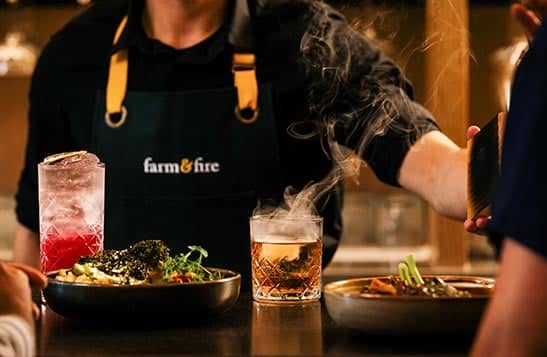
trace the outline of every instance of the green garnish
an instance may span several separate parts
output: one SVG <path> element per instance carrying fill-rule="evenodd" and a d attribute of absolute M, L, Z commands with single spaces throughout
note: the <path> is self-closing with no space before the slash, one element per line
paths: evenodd
<path fill-rule="evenodd" d="M 406 263 L 402 262 L 400 264 L 399 262 L 398 269 L 399 275 L 402 280 L 409 285 L 413 284 L 412 283 L 410 276 L 408 267 Z"/>
<path fill-rule="evenodd" d="M 419 285 L 423 285 L 424 281 L 419 272 L 413 255 L 408 255 L 405 262 L 399 263 L 398 268 L 400 278 L 409 286 Z"/>
<path fill-rule="evenodd" d="M 199 246 L 188 246 L 189 250 L 186 254 L 180 253 L 178 256 L 170 257 L 163 263 L 162 271 L 163 269 L 163 280 L 168 282 L 173 273 L 182 274 L 191 273 L 193 281 L 216 280 L 221 278 L 221 274 L 218 272 L 212 272 L 207 269 L 201 264 L 203 259 L 208 257 L 208 252 L 203 248 Z M 190 257 L 194 252 L 198 254 L 197 258 L 192 260 Z"/>
<path fill-rule="evenodd" d="M 441 277 L 428 277 L 424 280 L 420 274 L 416 265 L 416 261 L 412 255 L 408 255 L 405 261 L 398 263 L 398 276 L 390 276 L 386 279 L 373 278 L 371 282 L 364 286 L 361 293 L 375 293 L 402 296 L 427 296 L 435 298 L 438 297 L 467 297 L 471 296 L 471 292 L 464 290 L 460 290 L 444 281 Z M 392 292 L 394 288 L 396 293 Z M 388 280 L 386 282 L 381 280 Z M 388 285 L 387 287 L 382 285 Z"/>
<path fill-rule="evenodd" d="M 417 285 L 423 285 L 424 281 L 421 276 L 419 272 L 414 258 L 413 255 L 408 255 L 407 258 L 407 262 L 410 274 L 414 280 Z"/>

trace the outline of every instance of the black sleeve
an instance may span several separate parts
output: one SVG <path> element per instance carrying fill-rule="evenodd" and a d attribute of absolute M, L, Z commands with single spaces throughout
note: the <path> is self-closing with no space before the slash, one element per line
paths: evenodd
<path fill-rule="evenodd" d="M 335 137 L 337 141 L 358 153 L 371 167 L 375 173 L 383 182 L 393 185 L 397 185 L 398 172 L 403 160 L 412 144 L 423 134 L 438 128 L 431 114 L 424 108 L 413 100 L 412 87 L 399 68 L 366 38 L 351 28 L 343 16 L 327 5 L 320 2 L 316 2 L 311 5 L 313 14 L 310 19 L 310 25 L 303 37 L 301 46 L 304 64 L 309 78 L 311 113 L 334 128 Z"/>
<path fill-rule="evenodd" d="M 62 90 L 61 85 L 55 78 L 57 71 L 50 43 L 41 54 L 32 77 L 29 98 L 28 130 L 26 150 L 24 167 L 20 177 L 16 194 L 16 216 L 18 221 L 31 230 L 39 233 L 38 183 L 37 164 L 48 155 L 66 150 L 68 137 L 66 122 L 63 118 L 59 96 Z"/>
<path fill-rule="evenodd" d="M 511 103 L 504 132 L 500 175 L 496 180 L 492 205 L 492 219 L 487 226 L 491 233 L 490 239 L 499 255 L 504 237 L 509 237 L 547 260 L 547 221 L 544 216 L 547 211 L 547 167 L 545 163 L 545 133 L 547 129 L 547 104 L 545 100 L 547 89 L 547 71 L 544 65 L 547 61 L 547 23 L 543 23 L 534 35 L 534 39 L 515 74 L 511 96 Z"/>

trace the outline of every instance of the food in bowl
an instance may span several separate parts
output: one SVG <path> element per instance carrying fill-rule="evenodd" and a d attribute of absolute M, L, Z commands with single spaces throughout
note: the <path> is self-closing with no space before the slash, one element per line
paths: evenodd
<path fill-rule="evenodd" d="M 91 256 L 83 256 L 69 269 L 60 269 L 53 278 L 57 281 L 90 284 L 109 285 L 167 284 L 217 280 L 222 278 L 222 274 L 216 270 L 210 270 L 203 266 L 201 261 L 208 256 L 207 250 L 199 246 L 188 246 L 188 252 L 179 254 L 175 256 L 170 256 L 170 250 L 162 240 L 145 240 L 136 243 L 128 248 L 121 250 L 103 250 Z"/>
<path fill-rule="evenodd" d="M 459 289 L 447 283 L 440 277 L 429 277 L 423 278 L 419 272 L 414 259 L 412 255 L 408 255 L 405 262 L 401 262 L 398 266 L 398 271 L 399 275 L 394 275 L 383 278 L 374 278 L 361 289 L 361 294 L 378 294 L 398 296 L 418 296 L 441 297 L 470 297 L 471 293 L 467 290 Z"/>

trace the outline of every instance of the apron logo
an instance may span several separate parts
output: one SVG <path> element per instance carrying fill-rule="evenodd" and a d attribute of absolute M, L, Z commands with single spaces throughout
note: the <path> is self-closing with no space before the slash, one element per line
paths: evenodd
<path fill-rule="evenodd" d="M 193 160 L 186 158 L 181 158 L 180 164 L 175 162 L 154 162 L 152 157 L 146 157 L 143 164 L 144 169 L 144 173 L 149 174 L 187 174 L 194 173 L 199 174 L 216 173 L 220 172 L 220 164 L 217 162 L 210 162 L 204 161 L 203 157 L 198 157 Z"/>
<path fill-rule="evenodd" d="M 193 163 L 189 160 L 185 158 L 181 160 L 180 169 L 181 173 L 182 173 L 186 174 L 191 172 Z"/>

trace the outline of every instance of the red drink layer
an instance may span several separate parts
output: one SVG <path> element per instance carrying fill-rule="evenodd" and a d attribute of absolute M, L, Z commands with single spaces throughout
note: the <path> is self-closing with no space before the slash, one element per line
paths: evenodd
<path fill-rule="evenodd" d="M 81 256 L 88 256 L 93 255 L 102 250 L 103 244 L 103 240 L 102 231 L 80 234 L 74 233 L 61 236 L 55 232 L 48 232 L 41 238 L 40 254 L 41 266 L 42 272 L 47 273 L 54 270 L 71 268 Z"/>

